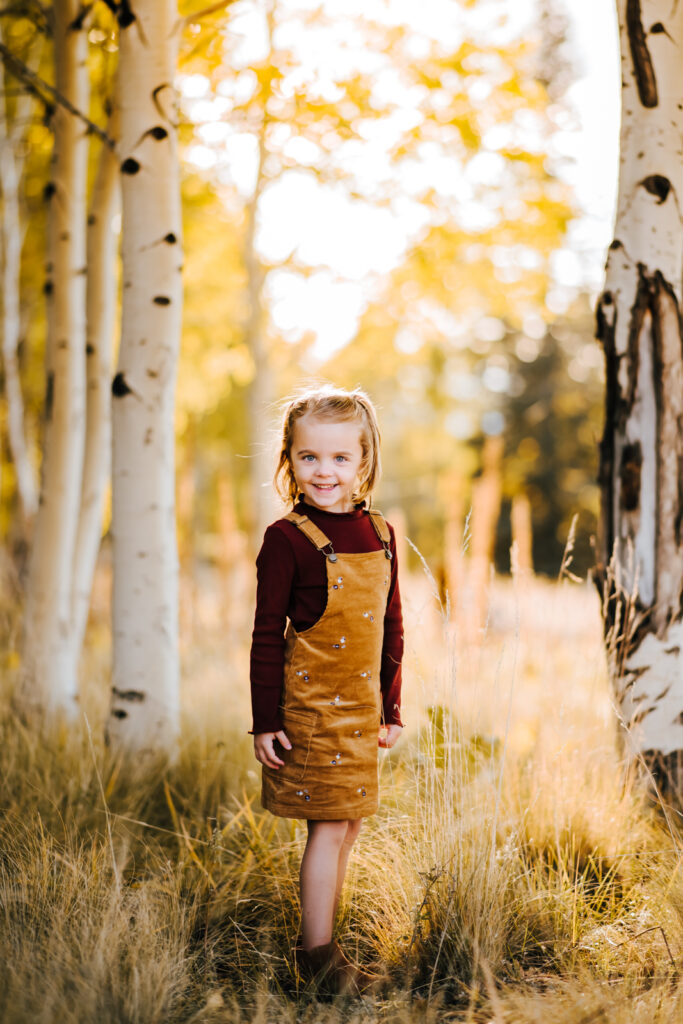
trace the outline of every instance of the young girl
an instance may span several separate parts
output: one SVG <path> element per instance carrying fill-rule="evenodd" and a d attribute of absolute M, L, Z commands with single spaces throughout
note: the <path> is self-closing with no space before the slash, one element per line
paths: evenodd
<path fill-rule="evenodd" d="M 394 533 L 379 513 L 370 507 L 370 497 L 380 473 L 379 436 L 375 410 L 364 392 L 319 388 L 294 399 L 285 411 L 276 485 L 293 511 L 267 528 L 257 562 L 257 603 L 251 655 L 251 683 L 255 756 L 262 765 L 262 805 L 278 816 L 307 819 L 308 835 L 300 871 L 302 961 L 313 975 L 325 976 L 337 990 L 364 990 L 374 979 L 347 960 L 331 936 L 350 852 L 364 819 L 378 807 L 377 747 L 392 747 L 401 733 L 400 702 L 403 635 Z"/>

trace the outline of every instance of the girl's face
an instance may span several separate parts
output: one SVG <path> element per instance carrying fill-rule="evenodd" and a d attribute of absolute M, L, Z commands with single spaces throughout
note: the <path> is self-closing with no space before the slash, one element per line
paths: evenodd
<path fill-rule="evenodd" d="M 316 418 L 307 413 L 295 422 L 290 456 L 292 469 L 298 486 L 308 504 L 330 512 L 347 512 L 353 509 L 352 495 L 355 489 L 362 461 L 361 426 L 355 421 L 333 421 Z"/>

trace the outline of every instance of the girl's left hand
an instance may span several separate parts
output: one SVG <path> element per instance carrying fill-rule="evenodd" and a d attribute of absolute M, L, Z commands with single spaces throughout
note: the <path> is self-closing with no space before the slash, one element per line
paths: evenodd
<path fill-rule="evenodd" d="M 378 746 L 385 748 L 392 748 L 401 735 L 403 728 L 402 726 L 395 724 L 391 724 L 385 727 L 381 727 L 378 740 Z"/>

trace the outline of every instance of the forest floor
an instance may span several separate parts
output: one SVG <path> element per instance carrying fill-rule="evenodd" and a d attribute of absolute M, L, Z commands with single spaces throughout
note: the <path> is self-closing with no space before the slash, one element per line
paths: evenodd
<path fill-rule="evenodd" d="M 382 807 L 365 825 L 354 850 L 337 932 L 345 948 L 363 963 L 388 970 L 392 985 L 381 997 L 319 1001 L 299 980 L 291 953 L 298 929 L 297 872 L 305 837 L 304 823 L 274 819 L 260 809 L 248 718 L 248 601 L 218 592 L 214 577 L 184 585 L 182 610 L 184 722 L 180 760 L 170 772 L 120 764 L 102 739 L 109 681 L 106 621 L 93 617 L 84 667 L 83 719 L 72 729 L 38 739 L 12 712 L 9 670 L 0 707 L 0 1021 L 82 1022 L 295 1024 L 470 1022 L 480 1024 L 673 1024 L 683 1019 L 683 885 L 680 838 L 674 822 L 649 805 L 624 777 L 616 748 L 617 725 L 606 679 L 597 596 L 588 584 L 493 581 L 486 624 L 472 624 L 465 592 L 452 627 L 445 622 L 426 576 L 404 581 L 406 636 L 404 734 L 398 746 L 381 757 Z M 6 608 L 0 622 L 9 666 L 17 624 Z"/>

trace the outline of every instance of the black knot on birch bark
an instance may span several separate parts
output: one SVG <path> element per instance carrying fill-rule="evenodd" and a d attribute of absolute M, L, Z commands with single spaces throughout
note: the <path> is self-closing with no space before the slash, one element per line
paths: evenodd
<path fill-rule="evenodd" d="M 56 185 L 52 182 L 48 182 L 45 186 L 43 192 L 43 197 L 45 201 L 49 201 L 56 192 Z"/>
<path fill-rule="evenodd" d="M 121 165 L 121 172 L 129 175 L 133 175 L 139 172 L 141 166 L 138 161 L 131 157 L 128 157 Z"/>
<path fill-rule="evenodd" d="M 172 232 L 168 232 L 164 237 L 163 241 L 169 244 L 177 244 L 177 236 Z"/>
<path fill-rule="evenodd" d="M 47 296 L 53 295 L 54 287 L 52 280 L 46 280 L 43 287 L 43 293 Z"/>
<path fill-rule="evenodd" d="M 51 419 L 53 406 L 54 392 L 54 373 L 50 372 L 47 376 L 46 381 L 45 410 L 45 414 L 47 422 Z"/>
<path fill-rule="evenodd" d="M 671 183 L 669 179 L 662 175 L 655 174 L 647 177 L 639 183 L 646 189 L 646 191 L 656 197 L 659 205 L 665 202 L 671 190 Z"/>
<path fill-rule="evenodd" d="M 95 214 L 91 213 L 87 218 L 87 222 L 88 226 L 93 226 L 96 222 L 97 219 Z"/>
<path fill-rule="evenodd" d="M 161 126 L 155 126 L 146 133 L 152 137 L 152 138 L 158 141 L 162 141 L 168 137 L 168 131 Z"/>
<path fill-rule="evenodd" d="M 128 716 L 128 712 L 123 709 L 115 709 L 111 711 L 112 715 L 118 719 L 124 719 Z"/>
<path fill-rule="evenodd" d="M 154 304 L 161 306 L 167 306 L 171 304 L 171 300 L 168 296 L 158 295 L 153 298 Z"/>
<path fill-rule="evenodd" d="M 95 349 L 92 343 L 87 343 L 86 346 L 86 354 L 87 356 L 91 356 L 95 353 Z"/>
<path fill-rule="evenodd" d="M 132 389 L 127 385 L 123 372 L 118 372 L 113 379 L 112 386 L 112 394 L 116 397 L 121 397 L 132 393 Z"/>
<path fill-rule="evenodd" d="M 660 22 L 654 22 L 650 28 L 650 34 L 660 34 L 666 32 L 664 25 Z"/>
<path fill-rule="evenodd" d="M 141 691 L 132 689 L 126 690 L 121 690 L 116 687 L 112 687 L 112 693 L 115 697 L 132 702 L 144 702 L 146 698 L 146 694 Z"/>
<path fill-rule="evenodd" d="M 623 247 L 623 243 L 618 239 L 614 239 L 611 243 L 609 247 L 610 250 L 616 250 Z"/>

